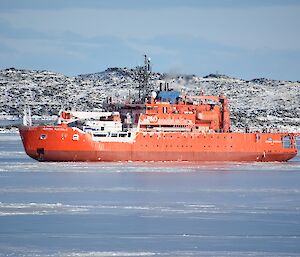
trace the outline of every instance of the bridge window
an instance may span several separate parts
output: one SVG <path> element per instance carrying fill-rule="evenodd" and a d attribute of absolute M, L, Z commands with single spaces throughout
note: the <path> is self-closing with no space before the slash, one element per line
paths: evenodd
<path fill-rule="evenodd" d="M 106 134 L 94 134 L 94 137 L 106 137 L 108 135 Z"/>

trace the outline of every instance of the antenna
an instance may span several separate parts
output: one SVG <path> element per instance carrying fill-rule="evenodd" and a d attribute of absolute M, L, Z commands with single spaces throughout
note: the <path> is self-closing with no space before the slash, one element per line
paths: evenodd
<path fill-rule="evenodd" d="M 149 84 L 149 80 L 152 68 L 151 65 L 151 60 L 145 53 L 144 58 L 144 66 L 136 67 L 138 68 L 139 86 L 139 100 L 142 101 L 149 92 L 149 87 L 148 89 Z"/>

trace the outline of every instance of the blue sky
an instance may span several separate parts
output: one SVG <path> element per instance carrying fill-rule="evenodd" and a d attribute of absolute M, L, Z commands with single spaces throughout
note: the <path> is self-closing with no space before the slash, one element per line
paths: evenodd
<path fill-rule="evenodd" d="M 152 58 L 154 71 L 193 74 L 202 76 L 217 72 L 245 79 L 261 77 L 290 80 L 300 80 L 300 1 L 284 0 L 280 1 L 212 0 L 203 1 L 199 0 L 116 0 L 104 1 L 82 0 L 78 1 L 60 0 L 0 0 L 0 68 L 14 67 L 28 69 L 45 69 L 72 75 L 102 71 L 109 67 L 133 67 L 142 63 L 144 52 Z"/>

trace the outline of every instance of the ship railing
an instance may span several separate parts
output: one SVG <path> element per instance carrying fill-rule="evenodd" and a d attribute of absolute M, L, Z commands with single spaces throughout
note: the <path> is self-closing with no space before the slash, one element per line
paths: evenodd
<path fill-rule="evenodd" d="M 298 135 L 298 137 L 300 133 L 295 132 L 291 132 L 291 130 L 287 128 L 286 129 L 272 128 L 253 128 L 245 127 L 247 128 L 234 129 L 233 132 L 250 133 L 285 133 L 290 134 L 290 133 L 295 135 L 295 137 L 297 133 Z"/>

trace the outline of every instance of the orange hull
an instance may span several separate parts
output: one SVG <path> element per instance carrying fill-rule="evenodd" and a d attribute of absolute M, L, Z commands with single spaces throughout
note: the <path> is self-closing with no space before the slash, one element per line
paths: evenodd
<path fill-rule="evenodd" d="M 25 150 L 28 155 L 33 158 L 40 161 L 244 161 L 248 162 L 255 161 L 286 161 L 298 155 L 296 147 L 288 148 L 284 148 L 282 142 L 282 137 L 288 135 L 285 133 L 214 133 L 170 132 L 136 132 L 136 135 L 131 140 L 123 141 L 100 141 L 94 140 L 91 134 L 76 129 L 63 126 L 22 126 L 19 129 Z M 78 139 L 74 140 L 74 135 L 78 135 Z M 43 141 L 40 135 L 45 135 Z"/>

